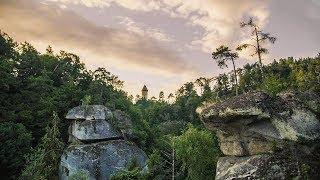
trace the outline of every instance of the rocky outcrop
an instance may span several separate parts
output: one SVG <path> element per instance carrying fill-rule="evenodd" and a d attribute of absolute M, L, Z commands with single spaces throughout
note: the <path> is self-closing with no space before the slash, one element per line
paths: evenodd
<path fill-rule="evenodd" d="M 72 137 L 78 140 L 85 142 L 93 142 L 101 140 L 115 139 L 119 139 L 122 138 L 122 135 L 108 122 L 104 119 L 96 119 L 94 120 L 77 120 L 73 121 L 70 127 Z"/>
<path fill-rule="evenodd" d="M 283 149 L 276 152 L 270 153 L 264 153 L 256 155 L 246 156 L 238 157 L 240 156 L 231 156 L 219 157 L 216 168 L 216 179 L 219 180 L 244 179 L 284 179 L 282 180 L 291 179 L 311 179 L 318 180 L 320 171 L 319 168 L 319 156 L 312 154 L 306 153 L 304 149 L 298 146 L 291 147 L 288 145 L 286 149 Z"/>
<path fill-rule="evenodd" d="M 88 179 L 108 179 L 111 175 L 120 170 L 124 170 L 132 160 L 136 161 L 141 168 L 146 168 L 146 162 L 147 158 L 144 152 L 133 144 L 130 143 L 123 140 L 112 140 L 110 141 L 105 141 L 97 143 L 90 144 L 72 145 L 67 148 L 61 158 L 61 179 L 68 179 L 68 177 L 80 171 L 86 172 Z"/>
<path fill-rule="evenodd" d="M 113 123 L 117 124 L 115 125 L 121 129 L 121 133 L 126 137 L 130 139 L 131 138 L 133 138 L 133 134 L 132 123 L 130 117 L 128 117 L 128 115 L 122 111 L 118 110 L 116 110 L 112 113 L 114 114 L 114 119 L 116 119 L 116 122 Z"/>
<path fill-rule="evenodd" d="M 90 105 L 88 106 L 78 106 L 72 109 L 67 113 L 66 118 L 66 119 L 77 120 L 85 120 L 104 119 L 109 119 L 113 116 L 111 110 L 102 105 Z"/>
<path fill-rule="evenodd" d="M 111 175 L 126 169 L 128 165 L 134 161 L 142 170 L 146 170 L 147 166 L 146 164 L 147 158 L 145 153 L 133 143 L 126 140 L 123 133 L 129 131 L 132 133 L 131 120 L 124 112 L 120 111 L 111 112 L 108 108 L 100 105 L 92 105 L 88 106 L 79 106 L 70 110 L 66 116 L 66 118 L 72 120 L 69 130 L 69 138 L 70 144 L 61 157 L 59 179 L 67 179 L 80 172 L 84 173 L 90 179 L 110 179 Z"/>
<path fill-rule="evenodd" d="M 288 167 L 293 168 L 288 161 L 275 162 L 272 160 L 281 159 L 286 159 L 287 156 L 294 156 L 295 149 L 299 149 L 298 156 L 308 157 L 298 161 L 297 166 L 303 164 L 302 160 L 310 158 L 311 162 L 306 162 L 307 166 L 314 166 L 319 167 L 319 163 L 314 160 L 317 156 L 318 141 L 320 140 L 320 124 L 317 112 L 317 102 L 320 98 L 314 93 L 304 94 L 296 92 L 285 92 L 280 94 L 276 97 L 271 97 L 262 92 L 254 92 L 232 98 L 220 103 L 208 104 L 198 109 L 202 120 L 207 128 L 214 131 L 219 139 L 220 143 L 220 149 L 224 154 L 233 157 L 225 157 L 220 159 L 217 168 L 217 179 L 232 179 L 237 177 L 254 178 L 277 178 L 276 172 L 270 171 L 269 174 L 263 174 L 263 168 L 272 169 L 271 164 L 278 168 L 279 172 L 283 178 L 290 177 Z M 278 154 L 288 149 L 292 149 L 284 154 Z M 301 175 L 301 171 L 296 171 L 296 176 Z M 310 173 L 316 176 L 317 172 Z M 305 98 L 310 96 L 314 98 Z"/>

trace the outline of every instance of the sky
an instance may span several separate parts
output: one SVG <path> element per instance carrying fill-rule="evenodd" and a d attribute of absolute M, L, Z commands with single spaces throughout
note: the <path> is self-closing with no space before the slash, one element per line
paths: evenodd
<path fill-rule="evenodd" d="M 211 77 L 231 70 L 231 65 L 227 68 L 221 70 L 211 58 L 211 52 L 221 45 L 225 45 L 233 49 L 239 44 L 250 40 L 250 34 L 248 29 L 241 29 L 238 23 L 252 16 L 262 29 L 278 38 L 274 45 L 267 45 L 270 53 L 263 57 L 263 63 L 267 64 L 282 57 L 315 57 L 320 51 L 320 0 L 0 0 L 0 29 L 8 34 L 19 42 L 28 41 L 42 53 L 50 44 L 57 53 L 62 50 L 77 54 L 89 69 L 104 67 L 125 82 L 123 89 L 133 95 L 140 94 L 143 84 L 147 85 L 150 96 L 158 96 L 160 91 L 164 91 L 166 95 L 175 91 L 185 83 L 194 80 L 199 77 Z M 256 62 L 257 58 L 249 56 L 250 52 L 246 51 L 241 53 L 236 63 L 237 67 Z"/>

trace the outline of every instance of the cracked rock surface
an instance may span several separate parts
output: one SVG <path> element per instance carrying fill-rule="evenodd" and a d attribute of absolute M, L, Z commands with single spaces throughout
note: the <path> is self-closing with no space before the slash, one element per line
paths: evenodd
<path fill-rule="evenodd" d="M 104 106 L 100 105 L 87 105 L 85 106 L 79 106 L 72 109 L 67 113 L 66 118 L 72 120 L 69 130 L 69 142 L 71 143 L 62 155 L 59 170 L 59 176 L 61 180 L 66 180 L 80 172 L 85 174 L 86 177 L 91 180 L 100 179 L 108 180 L 114 174 L 125 169 L 134 161 L 140 168 L 143 172 L 147 170 L 147 157 L 143 150 L 142 150 L 133 143 L 125 139 L 126 134 L 132 133 L 132 123 L 130 117 L 125 114 L 124 112 L 117 110 L 113 112 Z"/>
<path fill-rule="evenodd" d="M 253 92 L 237 96 L 218 103 L 211 104 L 207 104 L 197 109 L 202 121 L 207 128 L 215 132 L 219 140 L 221 150 L 226 157 L 220 158 L 216 169 L 217 174 L 216 179 L 284 179 L 295 177 L 301 177 L 307 174 L 309 179 L 316 179 L 320 177 L 320 147 L 319 143 L 320 139 L 320 134 L 319 107 L 320 97 L 315 93 L 310 92 L 304 93 L 289 91 L 278 94 L 276 97 L 271 97 L 263 92 Z M 302 169 L 306 170 L 302 174 Z"/>
<path fill-rule="evenodd" d="M 202 107 L 200 114 L 202 121 L 208 129 L 215 131 L 220 141 L 220 148 L 225 155 L 243 156 L 248 155 L 253 155 L 271 151 L 275 143 L 281 144 L 284 141 L 293 141 L 298 143 L 305 144 L 320 140 L 320 123 L 316 112 L 301 101 L 291 92 L 284 93 L 276 97 L 271 97 L 262 92 L 254 92 L 252 93 L 244 94 L 227 100 L 223 102 Z"/>

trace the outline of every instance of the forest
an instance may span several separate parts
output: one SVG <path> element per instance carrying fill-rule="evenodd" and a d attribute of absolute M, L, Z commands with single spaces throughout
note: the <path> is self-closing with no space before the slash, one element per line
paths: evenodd
<path fill-rule="evenodd" d="M 220 74 L 215 77 L 200 77 L 191 82 L 187 82 L 175 92 L 166 95 L 159 90 L 159 97 L 144 99 L 139 96 L 135 98 L 122 90 L 124 82 L 105 68 L 99 68 L 95 70 L 88 70 L 77 55 L 64 51 L 56 52 L 49 45 L 45 53 L 41 53 L 27 42 L 18 43 L 5 33 L 1 31 L 0 36 L 0 135 L 1 142 L 0 153 L 0 177 L 7 177 L 4 179 L 58 179 L 58 168 L 62 151 L 66 147 L 69 122 L 64 119 L 67 111 L 85 101 L 91 104 L 100 104 L 112 109 L 118 109 L 127 113 L 132 119 L 136 144 L 146 152 L 149 158 L 148 165 L 148 172 L 142 175 L 136 167 L 132 166 L 129 170 L 114 177 L 114 179 L 169 179 L 173 176 L 177 179 L 214 179 L 217 158 L 222 154 L 219 149 L 217 137 L 203 126 L 196 112 L 197 108 L 205 101 L 219 102 L 239 94 L 260 90 L 273 96 L 282 91 L 288 90 L 320 92 L 320 54 L 315 57 L 308 57 L 296 59 L 292 57 L 278 59 L 267 65 L 263 65 L 258 62 L 235 68 L 226 73 Z M 213 59 L 235 60 L 236 56 L 227 47 L 222 47 L 213 54 Z M 225 66 L 225 62 L 220 61 L 218 65 Z M 238 48 L 245 48 L 249 45 L 243 45 Z M 195 89 L 200 88 L 200 93 Z"/>

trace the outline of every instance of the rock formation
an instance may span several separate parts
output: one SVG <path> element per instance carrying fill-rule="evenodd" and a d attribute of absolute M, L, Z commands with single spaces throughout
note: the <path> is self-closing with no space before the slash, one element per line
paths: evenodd
<path fill-rule="evenodd" d="M 262 92 L 252 92 L 232 98 L 220 103 L 208 104 L 198 109 L 202 120 L 206 127 L 215 132 L 219 139 L 221 151 L 227 156 L 219 159 L 216 172 L 216 179 L 284 179 L 296 177 L 305 177 L 317 179 L 320 175 L 319 146 L 320 135 L 319 106 L 320 98 L 314 93 L 307 93 L 287 92 L 279 94 L 277 97 L 271 97 Z"/>
<path fill-rule="evenodd" d="M 79 106 L 72 109 L 67 113 L 66 118 L 72 120 L 69 130 L 69 138 L 70 144 L 61 157 L 59 179 L 66 179 L 80 172 L 84 173 L 90 179 L 110 179 L 110 176 L 115 173 L 126 169 L 128 165 L 134 161 L 142 170 L 146 170 L 147 166 L 146 164 L 147 158 L 146 154 L 144 152 L 131 142 L 127 141 L 124 136 L 127 134 L 132 135 L 132 126 L 130 118 L 123 112 L 118 110 L 112 112 L 107 108 L 101 105 L 90 105 L 86 106 Z"/>

